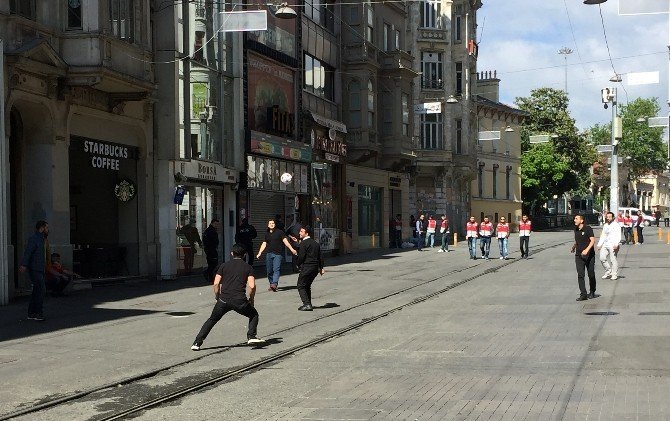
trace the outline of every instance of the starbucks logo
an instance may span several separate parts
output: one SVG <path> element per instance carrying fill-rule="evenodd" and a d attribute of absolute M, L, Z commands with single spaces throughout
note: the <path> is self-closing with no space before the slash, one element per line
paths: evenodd
<path fill-rule="evenodd" d="M 131 200 L 135 197 L 136 193 L 136 188 L 135 184 L 131 181 L 127 179 L 123 179 L 115 185 L 114 192 L 117 199 L 123 202 L 127 202 Z"/>

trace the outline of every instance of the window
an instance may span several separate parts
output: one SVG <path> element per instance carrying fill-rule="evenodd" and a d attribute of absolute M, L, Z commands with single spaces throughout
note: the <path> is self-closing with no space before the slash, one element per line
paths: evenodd
<path fill-rule="evenodd" d="M 483 197 L 484 174 L 484 164 L 480 164 L 478 167 L 478 197 Z M 482 220 L 483 218 L 483 212 L 482 214 Z"/>
<path fill-rule="evenodd" d="M 367 87 L 367 100 L 368 128 L 374 128 L 375 122 L 374 118 L 375 102 L 375 97 L 372 80 L 369 80 Z"/>
<path fill-rule="evenodd" d="M 394 48 L 392 44 L 393 40 L 392 26 L 386 23 L 384 23 L 383 40 L 383 50 L 386 51 L 392 51 Z"/>
<path fill-rule="evenodd" d="M 434 149 L 439 150 L 443 149 L 443 139 L 442 132 L 443 134 L 442 114 L 423 114 L 421 117 L 421 141 L 422 149 Z"/>
<path fill-rule="evenodd" d="M 424 0 L 421 6 L 422 6 L 421 10 L 422 14 L 421 19 L 421 26 L 427 28 L 441 28 L 441 1 L 437 0 Z"/>
<path fill-rule="evenodd" d="M 67 15 L 68 22 L 67 27 L 69 29 L 82 29 L 82 0 L 68 0 Z"/>
<path fill-rule="evenodd" d="M 455 88 L 456 92 L 456 95 L 462 95 L 463 89 L 463 63 L 461 62 L 456 62 L 455 65 L 455 80 L 456 84 Z"/>
<path fill-rule="evenodd" d="M 463 154 L 464 152 L 462 141 L 462 120 L 457 118 L 456 123 L 456 153 L 459 154 Z"/>
<path fill-rule="evenodd" d="M 10 13 L 17 14 L 29 19 L 35 19 L 36 13 L 36 0 L 10 0 Z"/>
<path fill-rule="evenodd" d="M 349 84 L 349 124 L 353 127 L 361 127 L 361 87 L 359 82 L 354 81 Z"/>
<path fill-rule="evenodd" d="M 409 136 L 410 122 L 409 96 L 409 95 L 403 92 L 401 96 L 402 112 L 402 136 Z"/>
<path fill-rule="evenodd" d="M 327 65 L 307 54 L 304 54 L 304 89 L 328 100 L 332 100 L 334 96 L 334 92 L 333 88 L 334 82 L 334 78 L 333 69 L 329 68 Z"/>
<path fill-rule="evenodd" d="M 388 136 L 393 134 L 393 98 L 391 92 L 384 92 L 382 95 L 382 119 L 383 117 L 382 134 Z"/>
<path fill-rule="evenodd" d="M 334 32 L 334 21 L 333 6 L 332 4 L 322 0 L 304 0 L 304 12 L 307 17 L 329 30 Z"/>
<path fill-rule="evenodd" d="M 394 45 L 397 50 L 402 50 L 402 48 L 400 40 L 400 30 L 396 29 L 394 31 L 395 37 L 395 41 Z"/>
<path fill-rule="evenodd" d="M 135 22 L 134 15 L 134 0 L 109 0 L 110 23 L 112 35 L 130 42 L 134 41 Z"/>
<path fill-rule="evenodd" d="M 443 86 L 443 74 L 442 53 L 426 52 L 421 52 L 422 89 L 441 89 Z"/>
<path fill-rule="evenodd" d="M 497 198 L 497 171 L 499 167 L 498 164 L 494 164 L 493 166 L 492 179 L 493 197 L 494 199 Z M 496 221 L 498 217 L 496 215 Z"/>
<path fill-rule="evenodd" d="M 454 41 L 459 43 L 462 39 L 462 16 L 460 15 L 455 15 L 453 21 L 453 33 Z"/>
<path fill-rule="evenodd" d="M 510 191 L 511 171 L 511 167 L 507 167 L 506 172 L 506 199 L 510 200 L 511 191 Z"/>
<path fill-rule="evenodd" d="M 374 41 L 374 13 L 372 7 L 367 6 L 369 7 L 366 7 L 366 17 L 367 15 L 366 25 L 365 40 L 368 42 L 373 43 Z"/>

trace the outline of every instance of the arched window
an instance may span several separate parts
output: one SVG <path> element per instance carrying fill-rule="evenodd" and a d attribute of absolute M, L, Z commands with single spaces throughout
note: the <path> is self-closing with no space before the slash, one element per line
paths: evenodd
<path fill-rule="evenodd" d="M 374 92 L 372 80 L 370 79 L 367 86 L 367 100 L 368 122 L 368 128 L 374 128 L 375 126 L 375 92 Z"/>
<path fill-rule="evenodd" d="M 361 127 L 361 87 L 359 82 L 354 80 L 349 85 L 349 125 L 352 127 Z"/>

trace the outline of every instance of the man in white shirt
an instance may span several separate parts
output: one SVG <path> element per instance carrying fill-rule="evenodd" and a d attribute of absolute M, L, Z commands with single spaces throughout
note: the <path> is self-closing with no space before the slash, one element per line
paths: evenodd
<path fill-rule="evenodd" d="M 602 277 L 602 279 L 610 278 L 613 280 L 617 280 L 618 264 L 616 255 L 618 252 L 621 239 L 621 227 L 614 219 L 614 214 L 608 211 L 605 217 L 605 222 L 597 247 L 600 251 L 600 261 L 605 269 L 605 273 Z"/>

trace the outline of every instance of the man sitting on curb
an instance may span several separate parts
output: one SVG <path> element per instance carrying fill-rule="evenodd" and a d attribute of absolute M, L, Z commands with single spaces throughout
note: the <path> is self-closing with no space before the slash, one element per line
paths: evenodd
<path fill-rule="evenodd" d="M 48 267 L 46 275 L 46 286 L 47 290 L 51 290 L 52 296 L 62 296 L 65 289 L 73 277 L 74 278 L 81 278 L 81 276 L 63 267 L 60 254 L 56 253 L 51 253 L 51 265 Z"/>

